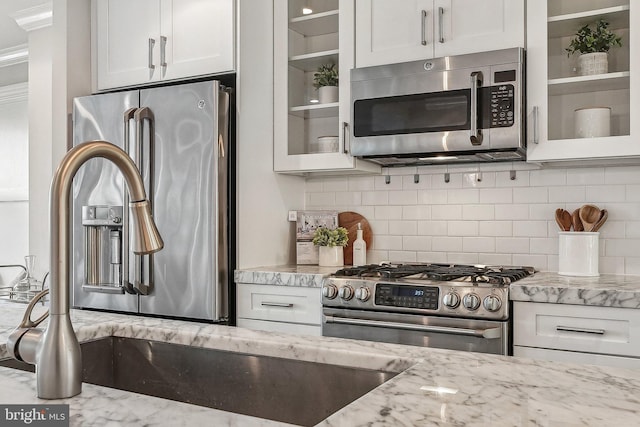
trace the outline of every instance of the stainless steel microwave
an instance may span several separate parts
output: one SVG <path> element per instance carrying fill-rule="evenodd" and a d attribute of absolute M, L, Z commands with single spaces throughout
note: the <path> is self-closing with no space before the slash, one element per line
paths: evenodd
<path fill-rule="evenodd" d="M 351 71 L 351 154 L 387 166 L 435 164 L 469 162 L 526 160 L 524 101 L 524 50 L 519 48 L 501 50 L 356 69 Z"/>

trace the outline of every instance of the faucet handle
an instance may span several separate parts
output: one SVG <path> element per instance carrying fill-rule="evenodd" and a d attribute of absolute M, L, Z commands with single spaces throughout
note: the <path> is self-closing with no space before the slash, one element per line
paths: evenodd
<path fill-rule="evenodd" d="M 18 326 L 18 328 L 33 328 L 37 326 L 45 320 L 49 315 L 49 310 L 34 321 L 31 320 L 31 315 L 34 308 L 38 301 L 45 297 L 49 292 L 48 288 L 41 291 L 35 295 L 28 305 L 24 314 L 23 318 L 21 322 Z"/>

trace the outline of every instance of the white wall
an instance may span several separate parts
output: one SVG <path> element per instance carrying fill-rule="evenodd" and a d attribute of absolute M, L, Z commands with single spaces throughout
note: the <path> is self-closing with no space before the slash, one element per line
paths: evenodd
<path fill-rule="evenodd" d="M 0 243 L 0 264 L 24 264 L 24 256 L 28 254 L 28 240 L 29 236 L 28 223 L 28 125 L 27 84 L 23 83 L 4 87 L 0 87 Z M 4 284 L 11 280 L 18 270 L 2 270 L 0 274 L 0 285 Z"/>
<path fill-rule="evenodd" d="M 587 203 L 608 209 L 608 221 L 600 231 L 600 273 L 640 274 L 640 167 L 618 167 L 542 169 L 523 163 L 516 163 L 512 166 L 517 170 L 516 180 L 510 180 L 509 171 L 512 164 L 503 164 L 457 167 L 449 166 L 450 183 L 443 182 L 447 167 L 430 167 L 387 169 L 382 176 L 323 178 L 311 178 L 306 181 L 305 204 L 306 209 L 330 209 L 355 211 L 366 217 L 372 226 L 374 241 L 368 252 L 368 261 L 444 262 L 520 265 L 531 265 L 543 271 L 558 271 L 558 228 L 554 219 L 555 208 L 564 208 L 571 211 Z M 387 172 L 392 180 L 386 185 L 384 176 Z M 419 184 L 414 183 L 414 173 L 419 173 Z M 478 170 L 482 180 L 478 181 Z"/>
<path fill-rule="evenodd" d="M 272 1 L 256 0 L 239 0 L 239 25 L 241 29 L 239 39 L 237 110 L 238 126 L 237 150 L 238 224 L 238 253 L 237 266 L 241 268 L 285 264 L 295 259 L 295 252 L 293 247 L 294 231 L 287 219 L 287 210 L 292 209 L 302 209 L 304 202 L 304 178 L 279 175 L 273 172 L 273 7 Z"/>

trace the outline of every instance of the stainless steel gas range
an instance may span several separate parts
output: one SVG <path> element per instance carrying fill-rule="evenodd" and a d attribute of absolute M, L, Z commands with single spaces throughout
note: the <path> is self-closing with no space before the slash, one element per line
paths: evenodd
<path fill-rule="evenodd" d="M 509 296 L 509 284 L 533 274 L 535 270 L 531 267 L 486 266 L 426 263 L 421 264 L 389 264 L 343 268 L 325 280 L 323 288 L 323 336 L 337 337 L 507 355 L 511 353 L 511 326 Z"/>

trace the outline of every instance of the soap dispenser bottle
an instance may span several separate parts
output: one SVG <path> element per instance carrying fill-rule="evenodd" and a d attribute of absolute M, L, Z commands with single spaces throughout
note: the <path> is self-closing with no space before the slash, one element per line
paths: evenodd
<path fill-rule="evenodd" d="M 353 244 L 353 266 L 361 266 L 366 265 L 366 243 L 363 238 L 363 231 L 360 223 L 358 222 L 357 235 L 356 239 Z"/>

